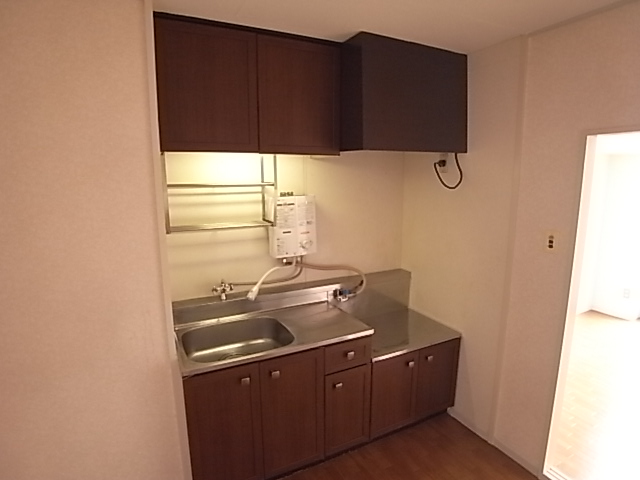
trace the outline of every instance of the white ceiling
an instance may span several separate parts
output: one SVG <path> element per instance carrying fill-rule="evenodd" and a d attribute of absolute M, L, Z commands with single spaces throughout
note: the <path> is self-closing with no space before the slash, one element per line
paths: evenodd
<path fill-rule="evenodd" d="M 153 0 L 154 10 L 210 19 L 237 24 L 246 25 L 338 41 L 342 41 L 362 30 L 465 53 L 469 53 L 517 36 L 530 33 L 622 2 L 618 0 L 315 0 Z"/>

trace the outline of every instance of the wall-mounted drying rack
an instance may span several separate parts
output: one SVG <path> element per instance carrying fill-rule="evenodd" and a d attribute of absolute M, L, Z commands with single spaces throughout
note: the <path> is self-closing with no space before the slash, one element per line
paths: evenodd
<path fill-rule="evenodd" d="M 165 153 L 162 153 L 162 162 L 165 187 L 164 191 L 165 209 L 165 219 L 166 233 L 191 232 L 230 229 L 239 229 L 264 227 L 273 225 L 272 221 L 268 219 L 266 196 L 269 189 L 273 190 L 271 195 L 277 195 L 277 159 L 276 155 L 269 156 L 272 162 L 273 181 L 267 181 L 265 170 L 265 155 L 260 156 L 260 182 L 244 183 L 168 183 Z M 261 205 L 262 215 L 260 219 L 245 221 L 219 222 L 178 225 L 172 223 L 169 199 L 173 192 L 187 190 L 207 194 L 213 194 L 226 192 L 239 189 L 248 189 L 247 191 L 233 192 L 234 195 L 261 195 Z"/>

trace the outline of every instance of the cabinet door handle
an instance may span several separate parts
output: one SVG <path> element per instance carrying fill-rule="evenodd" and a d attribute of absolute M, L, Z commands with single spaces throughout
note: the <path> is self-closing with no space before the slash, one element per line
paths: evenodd
<path fill-rule="evenodd" d="M 434 360 L 434 356 L 432 355 L 430 355 L 426 357 L 428 363 L 429 362 L 433 362 Z"/>
<path fill-rule="evenodd" d="M 346 351 L 346 356 L 347 360 L 353 360 L 355 357 L 355 352 L 353 351 L 348 351 L 347 353 Z"/>
<path fill-rule="evenodd" d="M 270 376 L 272 379 L 276 379 L 280 378 L 280 372 L 279 370 L 275 370 L 270 372 Z"/>
<path fill-rule="evenodd" d="M 250 385 L 251 381 L 251 378 L 249 377 L 243 377 L 245 378 L 241 378 L 240 382 L 242 386 L 246 386 Z"/>
<path fill-rule="evenodd" d="M 407 364 L 407 365 L 409 368 L 413 368 L 415 364 L 415 361 L 411 360 L 413 361 L 409 361 Z"/>
<path fill-rule="evenodd" d="M 337 382 L 339 383 L 334 384 L 334 388 L 338 390 L 343 388 L 343 383 L 341 382 Z"/>

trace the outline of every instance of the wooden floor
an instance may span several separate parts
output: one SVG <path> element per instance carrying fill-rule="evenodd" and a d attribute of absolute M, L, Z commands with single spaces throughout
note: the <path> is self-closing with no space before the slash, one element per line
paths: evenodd
<path fill-rule="evenodd" d="M 551 467 L 552 478 L 575 480 L 640 480 L 640 322 L 630 322 L 595 312 L 586 312 L 576 319 L 564 394 L 559 417 L 554 420 L 554 437 L 551 441 L 547 459 L 547 467 Z"/>
<path fill-rule="evenodd" d="M 286 480 L 535 480 L 534 476 L 448 415 L 442 414 L 416 425 L 377 440 L 369 444 L 287 477 Z"/>

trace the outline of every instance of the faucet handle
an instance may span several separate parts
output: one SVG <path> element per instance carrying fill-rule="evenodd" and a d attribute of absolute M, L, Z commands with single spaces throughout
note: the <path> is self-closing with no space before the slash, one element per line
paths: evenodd
<path fill-rule="evenodd" d="M 226 296 L 227 292 L 233 291 L 234 287 L 232 283 L 227 283 L 222 279 L 219 285 L 214 286 L 211 291 L 216 295 L 220 295 L 221 300 L 226 300 Z"/>

